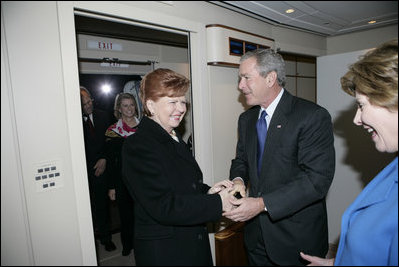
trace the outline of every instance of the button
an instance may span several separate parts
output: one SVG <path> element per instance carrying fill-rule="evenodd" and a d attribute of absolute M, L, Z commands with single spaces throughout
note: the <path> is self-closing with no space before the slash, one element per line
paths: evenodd
<path fill-rule="evenodd" d="M 195 190 L 196 188 L 197 187 L 195 183 L 193 183 L 192 186 Z"/>
<path fill-rule="evenodd" d="M 260 197 L 262 194 L 262 192 L 258 192 L 257 196 Z"/>
<path fill-rule="evenodd" d="M 199 240 L 202 240 L 203 238 L 202 234 L 199 234 L 198 237 Z"/>

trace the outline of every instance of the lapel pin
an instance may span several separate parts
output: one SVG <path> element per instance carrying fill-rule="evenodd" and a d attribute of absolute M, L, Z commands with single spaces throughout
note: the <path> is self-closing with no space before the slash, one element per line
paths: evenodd
<path fill-rule="evenodd" d="M 277 128 L 280 129 L 282 127 L 279 123 L 279 125 L 277 125 Z"/>

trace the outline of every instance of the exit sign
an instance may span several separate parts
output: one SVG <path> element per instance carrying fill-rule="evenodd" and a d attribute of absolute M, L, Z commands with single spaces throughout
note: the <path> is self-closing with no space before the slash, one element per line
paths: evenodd
<path fill-rule="evenodd" d="M 122 45 L 118 43 L 110 42 L 96 41 L 92 40 L 88 40 L 87 43 L 88 50 L 89 49 L 99 50 L 116 51 L 122 51 Z"/>

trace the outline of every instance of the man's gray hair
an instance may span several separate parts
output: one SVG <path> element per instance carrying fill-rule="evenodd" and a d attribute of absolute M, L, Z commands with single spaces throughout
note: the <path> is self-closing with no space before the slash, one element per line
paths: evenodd
<path fill-rule="evenodd" d="M 281 87 L 285 86 L 286 77 L 285 70 L 285 63 L 281 55 L 271 49 L 257 49 L 248 52 L 243 55 L 240 60 L 240 63 L 252 57 L 255 57 L 257 65 L 257 69 L 259 73 L 262 77 L 266 77 L 268 73 L 274 71 L 277 73 L 277 77 L 278 83 Z"/>

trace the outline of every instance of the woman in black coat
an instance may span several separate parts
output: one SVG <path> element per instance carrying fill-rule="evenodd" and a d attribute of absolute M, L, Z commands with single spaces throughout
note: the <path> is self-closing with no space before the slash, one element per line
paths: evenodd
<path fill-rule="evenodd" d="M 213 265 L 206 223 L 219 220 L 223 211 L 231 208 L 228 191 L 232 187 L 232 182 L 227 180 L 215 184 L 212 188 L 203 183 L 202 173 L 188 146 L 174 129 L 180 124 L 186 112 L 186 102 L 185 95 L 189 86 L 189 82 L 187 78 L 168 69 L 157 69 L 144 77 L 141 83 L 140 95 L 146 115 L 142 119 L 135 134 L 126 139 L 122 149 L 122 171 L 128 190 L 134 199 L 135 207 L 135 231 L 134 252 L 137 265 L 183 265 L 187 266 L 196 265 Z"/>
<path fill-rule="evenodd" d="M 122 253 L 123 257 L 129 255 L 133 247 L 134 221 L 133 201 L 122 179 L 121 168 L 121 156 L 122 146 L 127 137 L 135 133 L 136 132 L 139 121 L 136 116 L 137 112 L 136 113 L 135 98 L 129 93 L 119 93 L 115 99 L 114 114 L 115 118 L 119 120 L 107 128 L 109 129 L 105 132 L 106 140 L 106 153 L 108 161 L 107 170 L 108 168 L 108 195 L 110 199 L 117 202 L 120 220 L 120 230 L 122 246 L 123 246 Z"/>

